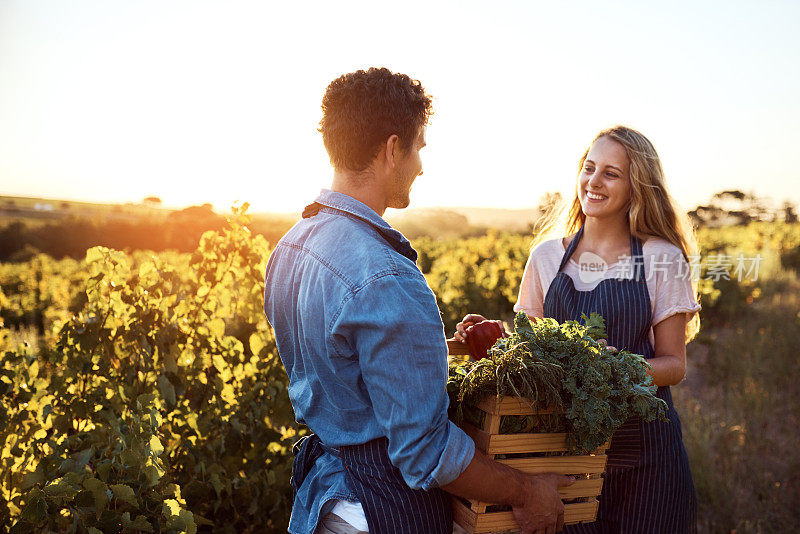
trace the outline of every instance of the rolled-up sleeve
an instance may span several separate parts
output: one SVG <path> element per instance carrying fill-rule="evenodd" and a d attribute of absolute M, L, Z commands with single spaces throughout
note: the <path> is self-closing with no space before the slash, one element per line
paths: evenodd
<path fill-rule="evenodd" d="M 474 441 L 453 423 L 449 421 L 447 431 L 448 435 L 445 447 L 433 470 L 419 487 L 425 490 L 445 485 L 456 479 L 466 468 L 474 456 L 475 448 Z"/>
<path fill-rule="evenodd" d="M 544 316 L 544 301 L 550 284 L 558 272 L 563 252 L 560 239 L 553 239 L 540 244 L 532 250 L 525 265 L 519 289 L 518 299 L 513 308 L 514 312 L 524 311 L 530 317 L 540 318 Z"/>
<path fill-rule="evenodd" d="M 447 368 L 447 350 L 443 326 L 435 298 L 421 273 L 394 272 L 377 277 L 351 294 L 334 320 L 331 329 L 333 345 L 344 354 L 357 356 L 363 378 L 376 418 L 389 441 L 388 450 L 391 461 L 400 471 L 405 481 L 411 488 L 427 490 L 450 483 L 462 473 L 473 458 L 475 443 L 446 417 L 449 401 L 446 391 Z"/>
<path fill-rule="evenodd" d="M 653 306 L 653 315 L 652 324 L 655 325 L 670 317 L 679 313 L 687 313 L 687 321 L 702 308 L 696 298 L 693 283 L 691 277 L 691 269 L 688 263 L 679 250 L 667 261 L 660 261 L 661 270 L 656 272 L 655 295 Z"/>
<path fill-rule="evenodd" d="M 534 253 L 532 252 L 527 260 L 520 285 L 517 303 L 513 307 L 514 312 L 524 311 L 528 316 L 539 317 L 543 317 L 543 311 L 544 295 L 539 276 L 534 259 Z"/>

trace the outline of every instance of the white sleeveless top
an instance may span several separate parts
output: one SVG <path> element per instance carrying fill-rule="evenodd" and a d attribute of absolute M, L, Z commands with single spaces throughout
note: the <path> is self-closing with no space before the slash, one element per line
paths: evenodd
<path fill-rule="evenodd" d="M 697 272 L 692 273 L 689 265 L 678 247 L 661 238 L 651 237 L 642 243 L 642 250 L 645 274 L 651 305 L 652 319 L 649 337 L 651 344 L 655 345 L 653 326 L 673 315 L 680 313 L 689 313 L 688 319 L 701 308 L 693 293 L 691 276 L 697 277 Z M 527 261 L 520 286 L 518 300 L 514 308 L 514 312 L 525 311 L 530 317 L 543 317 L 544 299 L 550 286 L 556 275 L 565 251 L 561 237 L 545 241 L 533 249 Z M 591 291 L 604 279 L 633 278 L 633 271 L 624 260 L 607 265 L 607 269 L 600 277 L 583 275 L 576 257 L 572 257 L 562 271 L 572 279 L 576 289 L 580 291 Z"/>

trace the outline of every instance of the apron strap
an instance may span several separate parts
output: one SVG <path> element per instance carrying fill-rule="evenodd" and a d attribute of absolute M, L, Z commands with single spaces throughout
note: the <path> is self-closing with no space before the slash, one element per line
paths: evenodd
<path fill-rule="evenodd" d="M 634 270 L 634 278 L 639 282 L 646 283 L 646 277 L 643 253 L 643 247 L 641 241 L 632 234 L 630 238 L 631 258 Z"/>
<path fill-rule="evenodd" d="M 316 461 L 324 452 L 320 438 L 315 434 L 312 433 L 303 437 L 293 444 L 292 450 L 294 457 L 290 482 L 295 497 L 306 477 L 314 465 Z"/>
<path fill-rule="evenodd" d="M 583 234 L 584 226 L 581 227 L 566 250 L 563 256 L 559 267 L 558 272 L 561 272 L 571 257 L 574 253 Z"/>
<path fill-rule="evenodd" d="M 292 451 L 294 458 L 290 483 L 293 489 L 295 495 L 299 490 L 308 474 L 311 470 L 318 459 L 326 452 L 335 456 L 339 457 L 340 453 L 337 448 L 331 447 L 322 442 L 318 435 L 312 433 L 303 437 L 293 444 Z"/>
<path fill-rule="evenodd" d="M 643 254 L 642 242 L 632 234 L 630 236 L 630 251 L 632 266 L 635 270 L 634 277 L 638 282 L 646 283 L 646 277 Z M 574 253 L 582 237 L 584 230 L 583 224 L 565 251 L 559 267 L 558 272 L 562 271 Z"/>

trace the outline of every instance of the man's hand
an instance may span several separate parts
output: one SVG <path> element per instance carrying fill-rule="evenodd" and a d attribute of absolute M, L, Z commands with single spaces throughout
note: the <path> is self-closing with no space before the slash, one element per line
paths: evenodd
<path fill-rule="evenodd" d="M 574 477 L 546 473 L 538 475 L 527 475 L 525 481 L 526 491 L 522 494 L 523 499 L 520 504 L 512 507 L 514 517 L 520 527 L 521 534 L 551 534 L 562 531 L 564 524 L 564 506 L 558 494 L 558 488 L 571 485 L 574 481 Z"/>
<path fill-rule="evenodd" d="M 489 503 L 505 504 L 512 507 L 514 518 L 520 524 L 522 534 L 550 534 L 559 531 L 563 526 L 564 506 L 558 494 L 558 488 L 570 485 L 575 481 L 574 477 L 548 473 L 533 475 L 524 473 L 489 458 L 478 450 L 465 470 L 452 482 L 441 488 L 457 496 Z"/>

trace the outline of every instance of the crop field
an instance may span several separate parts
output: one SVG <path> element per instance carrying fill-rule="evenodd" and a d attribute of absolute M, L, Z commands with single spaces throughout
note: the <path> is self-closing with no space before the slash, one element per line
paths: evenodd
<path fill-rule="evenodd" d="M 262 309 L 263 273 L 271 248 L 264 238 L 248 230 L 249 216 L 237 209 L 225 227 L 203 234 L 194 252 L 124 252 L 102 247 L 90 248 L 82 259 L 57 259 L 41 253 L 17 262 L 0 265 L 0 532 L 285 532 L 291 507 L 291 444 L 306 431 L 296 425 L 286 391 L 286 377 Z M 800 346 L 800 224 L 775 223 L 699 230 L 703 264 L 701 333 L 688 347 L 689 368 L 684 382 L 673 388 L 698 497 L 701 532 L 787 532 L 796 528 L 800 499 L 800 450 L 796 445 L 800 400 L 798 353 Z M 448 336 L 461 316 L 470 311 L 509 321 L 531 241 L 530 236 L 492 231 L 470 239 L 416 239 L 420 267 L 437 296 Z M 739 256 L 760 258 L 757 272 L 741 279 L 731 270 L 727 279 L 719 270 Z"/>

